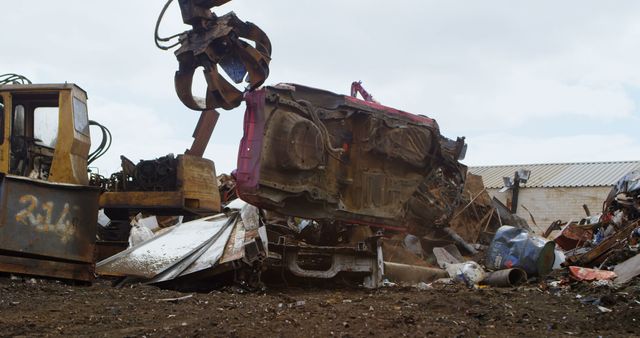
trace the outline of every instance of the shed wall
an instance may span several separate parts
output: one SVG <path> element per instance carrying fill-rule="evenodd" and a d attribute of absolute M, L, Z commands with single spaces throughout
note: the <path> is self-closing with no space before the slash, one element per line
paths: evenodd
<path fill-rule="evenodd" d="M 566 221 L 585 217 L 582 205 L 586 203 L 592 214 L 601 213 L 602 205 L 612 187 L 573 187 L 569 188 L 558 188 L 521 188 L 520 190 L 517 214 L 526 220 L 532 228 L 539 234 L 543 233 L 552 222 L 559 219 Z M 487 189 L 490 195 L 497 198 L 507 206 L 507 199 L 511 200 L 511 190 L 500 194 L 499 189 Z M 522 208 L 523 204 L 530 211 L 535 219 L 537 226 L 533 224 L 529 215 L 526 210 Z"/>

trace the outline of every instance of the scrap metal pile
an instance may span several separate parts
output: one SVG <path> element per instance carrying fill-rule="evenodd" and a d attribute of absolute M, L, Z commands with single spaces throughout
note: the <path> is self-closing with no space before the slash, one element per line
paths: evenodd
<path fill-rule="evenodd" d="M 573 279 L 584 280 L 598 280 L 605 281 L 609 285 L 621 285 L 628 282 L 640 274 L 640 258 L 638 254 L 640 234 L 640 171 L 633 171 L 624 176 L 617 182 L 604 202 L 602 214 L 590 215 L 577 221 L 557 221 L 550 225 L 548 233 L 553 230 L 561 230 L 559 235 L 554 240 L 566 259 L 563 265 L 569 267 L 570 274 Z M 585 273 L 593 277 L 584 277 Z"/>
<path fill-rule="evenodd" d="M 605 286 L 614 291 L 622 288 L 640 274 L 639 242 L 640 238 L 640 171 L 633 171 L 621 178 L 612 188 L 608 196 L 604 201 L 602 214 L 590 215 L 586 206 L 587 217 L 574 221 L 564 222 L 560 220 L 553 222 L 544 234 L 538 235 L 525 226 L 526 221 L 510 215 L 508 209 L 494 198 L 491 204 L 495 207 L 491 212 L 497 214 L 500 224 L 498 230 L 483 230 L 479 237 L 486 242 L 488 234 L 493 234 L 489 247 L 484 250 L 484 255 L 476 255 L 477 261 L 483 263 L 483 267 L 466 262 L 465 269 L 457 271 L 459 275 L 458 279 L 469 284 L 494 284 L 498 275 L 499 285 L 510 285 L 528 280 L 538 282 L 540 286 L 553 292 L 561 292 L 574 289 L 584 283 L 589 283 L 590 289 Z M 491 273 L 491 278 L 483 274 L 485 269 L 505 271 Z M 460 232 L 466 228 L 468 232 L 474 227 L 457 226 Z M 474 211 L 476 219 L 481 219 L 484 211 L 479 213 Z M 601 312 L 611 311 L 597 303 Z M 555 230 L 559 234 L 552 240 L 548 240 Z M 487 223 L 491 229 L 491 220 Z M 474 239 L 468 235 L 469 241 Z"/>
<path fill-rule="evenodd" d="M 333 280 L 370 288 L 399 284 L 422 286 L 435 282 L 449 283 L 460 282 L 470 287 L 495 286 L 513 286 L 535 281 L 549 288 L 567 288 L 571 284 L 596 281 L 611 286 L 627 283 L 640 273 L 640 255 L 636 255 L 640 236 L 640 221 L 638 217 L 640 189 L 640 173 L 634 172 L 621 179 L 605 202 L 603 214 L 586 218 L 579 222 L 554 222 L 553 227 L 561 226 L 561 233 L 554 241 L 535 234 L 527 226 L 509 226 L 505 221 L 515 224 L 526 224 L 489 196 L 479 176 L 467 174 L 465 187 L 458 196 L 459 204 L 444 225 L 419 228 L 390 226 L 352 222 L 331 217 L 305 218 L 304 210 L 291 209 L 270 207 L 263 209 L 236 198 L 236 194 L 244 196 L 235 174 L 219 176 L 223 196 L 234 196 L 229 200 L 223 200 L 226 206 L 223 214 L 185 223 L 163 230 L 162 234 L 99 263 L 96 271 L 102 275 L 127 277 L 124 282 L 145 282 L 173 288 L 199 288 L 233 284 L 250 289 L 262 288 L 266 285 Z M 313 211 L 321 215 L 322 207 Z M 311 203 L 307 198 L 302 203 Z"/>
<path fill-rule="evenodd" d="M 526 222 L 498 200 L 490 197 L 480 177 L 469 174 L 461 161 L 467 152 L 464 138 L 450 139 L 442 135 L 436 120 L 378 104 L 359 82 L 352 83 L 351 97 L 296 84 L 261 87 L 270 72 L 271 44 L 265 33 L 252 23 L 241 21 L 233 13 L 217 16 L 211 9 L 231 0 L 178 0 L 184 23 L 192 27 L 189 31 L 166 38 L 158 37 L 158 26 L 171 0 L 167 1 L 156 26 L 156 42 L 162 50 L 180 45 L 176 52 L 179 68 L 174 77 L 177 96 L 189 108 L 201 112 L 191 149 L 182 154 L 134 163 L 122 155 L 122 171 L 107 178 L 93 174 L 90 188 L 84 176 L 86 165 L 109 148 L 111 134 L 102 125 L 103 143 L 87 160 L 78 154 L 81 165 L 71 166 L 82 178 L 77 187 L 88 189 L 104 213 L 100 214 L 98 257 L 108 257 L 96 264 L 96 274 L 122 278 L 121 283 L 142 282 L 177 288 L 208 288 L 232 283 L 252 290 L 273 283 L 340 281 L 371 288 L 402 283 L 417 285 L 436 281 L 464 283 L 472 288 L 480 285 L 511 286 L 531 281 L 567 284 L 571 280 L 612 280 L 620 285 L 640 274 L 640 258 L 637 254 L 640 235 L 640 172 L 633 172 L 621 179 L 604 203 L 603 213 L 573 222 L 555 221 L 544 236 L 535 235 Z M 217 108 L 232 109 L 246 102 L 244 131 L 237 158 L 237 169 L 230 175 L 216 176 L 214 162 L 202 157 L 218 118 Z M 81 250 L 82 276 L 46 272 L 18 267 L 20 272 L 92 281 L 92 242 Z M 192 95 L 194 70 L 202 66 L 208 87 L 204 99 Z M 37 225 L 48 219 L 36 216 L 27 213 L 13 223 Z M 19 252 L 32 240 L 25 235 L 22 242 L 10 241 L 2 247 Z M 83 219 L 94 220 L 98 206 L 83 209 Z M 54 257 L 58 263 L 65 260 L 66 245 L 55 246 L 63 255 Z M 0 83 L 26 81 L 9 73 Z M 87 114 L 86 105 L 79 101 L 77 112 Z M 562 233 L 552 241 L 546 238 L 556 229 Z M 80 238 L 93 237 L 93 227 Z M 73 118 L 73 111 L 68 107 L 64 116 Z M 50 230 L 48 223 L 34 229 Z M 29 201 L 11 197 L 14 203 Z M 89 152 L 87 132 L 84 149 Z M 67 200 L 83 199 L 77 194 Z M 71 90 L 66 85 L 52 88 Z M 47 250 L 33 254 L 47 256 Z M 56 195 L 45 190 L 42 196 Z M 24 87 L 32 92 L 39 87 Z"/>
<path fill-rule="evenodd" d="M 233 13 L 217 16 L 212 9 L 230 0 L 178 0 L 184 24 L 192 26 L 189 31 L 164 38 L 158 36 L 158 27 L 171 0 L 163 8 L 156 26 L 156 45 L 165 50 L 180 45 L 175 53 L 180 65 L 175 77 L 176 94 L 188 108 L 202 112 L 194 137 L 194 145 L 182 158 L 182 162 L 201 163 L 199 171 L 171 159 L 140 162 L 137 166 L 123 158 L 123 171 L 110 179 L 100 201 L 107 215 L 123 220 L 134 209 L 158 212 L 189 211 L 191 217 L 214 211 L 218 198 L 208 199 L 203 184 L 187 184 L 194 179 L 209 183 L 215 168 L 193 158 L 201 156 L 217 120 L 216 108 L 231 109 L 245 101 L 247 105 L 243 138 L 240 146 L 237 171 L 232 180 L 227 175 L 219 178 L 225 213 L 177 225 L 167 231 L 98 264 L 97 273 L 140 279 L 153 283 L 233 272 L 234 280 L 256 287 L 263 271 L 284 271 L 296 277 L 327 279 L 343 274 L 354 275 L 369 288 L 382 284 L 385 263 L 382 252 L 385 240 L 395 236 L 403 239 L 409 233 L 420 236 L 438 228 L 463 241 L 453 230 L 446 227 L 461 201 L 467 168 L 459 162 L 466 150 L 464 139 L 451 140 L 442 136 L 435 120 L 380 105 L 357 83 L 352 94 L 361 93 L 365 100 L 293 84 L 260 88 L 269 73 L 271 44 L 265 33 L 252 23 L 240 21 Z M 396 262 L 391 270 L 418 269 L 429 274 L 442 275 L 441 271 L 419 257 L 419 239 L 402 257 L 412 257 L 409 262 Z M 208 89 L 204 98 L 195 97 L 191 89 L 195 70 L 203 67 Z M 134 219 L 132 234 L 139 229 L 139 219 Z M 170 193 L 177 197 L 168 204 L 165 196 Z M 150 204 L 150 196 L 155 196 L 152 203 L 162 203 L 161 207 Z M 249 204 L 240 209 L 238 200 Z M 196 237 L 183 235 L 197 231 Z M 390 251 L 398 251 L 395 243 Z M 247 88 L 238 88 L 244 81 Z M 174 164 L 160 166 L 167 161 Z"/>
<path fill-rule="evenodd" d="M 153 283 L 188 280 L 195 285 L 194 280 L 216 276 L 223 282 L 225 273 L 231 271 L 234 282 L 253 287 L 260 285 L 262 273 L 285 272 L 289 278 L 328 279 L 345 277 L 370 288 L 382 285 L 384 269 L 400 274 L 416 271 L 428 280 L 446 275 L 443 270 L 425 260 L 418 237 L 436 229 L 445 229 L 458 207 L 465 199 L 462 194 L 467 167 L 458 162 L 465 152 L 464 139 L 453 141 L 442 136 L 434 120 L 354 98 L 297 85 L 280 85 L 248 93 L 244 136 L 241 144 L 237 172 L 217 177 L 225 213 L 181 224 L 98 264 L 97 273 Z M 405 247 L 406 238 L 418 239 L 410 247 Z M 396 259 L 386 261 L 384 251 Z"/>

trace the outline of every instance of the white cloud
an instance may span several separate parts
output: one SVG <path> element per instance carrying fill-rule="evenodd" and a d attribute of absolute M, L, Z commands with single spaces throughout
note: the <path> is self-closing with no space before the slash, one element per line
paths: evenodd
<path fill-rule="evenodd" d="M 382 103 L 401 109 L 430 116 L 438 119 L 444 135 L 469 134 L 469 159 L 490 158 L 504 149 L 504 140 L 512 140 L 542 161 L 613 159 L 629 158 L 631 151 L 583 151 L 579 139 L 600 150 L 614 140 L 630 148 L 640 142 L 640 136 L 619 133 L 612 121 L 625 126 L 636 122 L 639 108 L 627 88 L 640 88 L 640 68 L 637 63 L 640 47 L 639 1 L 620 1 L 615 4 L 592 0 L 515 2 L 505 0 L 479 1 L 447 1 L 408 0 L 395 2 L 366 0 L 295 1 L 291 0 L 253 1 L 233 0 L 218 13 L 234 10 L 240 18 L 257 23 L 271 38 L 274 48 L 270 83 L 295 82 L 347 94 L 351 80 L 363 80 L 366 88 Z M 113 0 L 106 5 L 80 0 L 58 2 L 30 0 L 8 2 L 0 6 L 0 20 L 6 28 L 0 58 L 1 71 L 23 73 L 38 82 L 76 82 L 89 92 L 91 118 L 108 125 L 116 137 L 114 147 L 100 164 L 106 168 L 118 168 L 120 152 L 135 160 L 182 152 L 189 145 L 198 114 L 183 107 L 175 96 L 172 77 L 177 65 L 172 53 L 156 50 L 152 39 L 155 20 L 164 2 Z M 223 112 L 207 153 L 227 172 L 234 168 L 238 142 L 242 134 L 242 111 Z M 541 125 L 573 119 L 594 125 L 605 122 L 598 135 L 587 136 L 573 124 L 562 125 L 552 147 L 538 154 L 535 149 L 549 141 L 522 137 L 519 132 L 533 121 Z M 161 27 L 162 36 L 186 30 L 174 2 Z"/>
<path fill-rule="evenodd" d="M 190 134 L 177 132 L 171 121 L 162 118 L 162 114 L 148 108 L 131 103 L 116 103 L 103 97 L 93 97 L 90 101 L 91 118 L 106 126 L 111 131 L 113 138 L 112 147 L 104 156 L 91 165 L 97 167 L 103 175 L 112 173 L 120 170 L 120 155 L 124 155 L 135 163 L 142 159 L 152 159 L 172 153 L 177 156 L 190 147 L 193 140 Z M 228 140 L 224 143 L 219 131 L 214 131 L 214 134 L 204 156 L 215 161 L 217 173 L 228 173 L 236 168 L 236 158 L 239 147 L 234 143 L 240 140 Z M 94 149 L 100 141 L 100 134 L 97 128 L 92 131 L 92 138 Z M 223 114 L 219 119 L 230 124 L 239 124 Z M 235 128 L 241 130 L 241 124 Z"/>
<path fill-rule="evenodd" d="M 640 148 L 640 142 L 635 138 L 624 134 L 616 135 L 607 135 L 589 134 L 566 136 L 559 136 L 547 138 L 539 137 L 526 137 L 503 133 L 501 134 L 488 134 L 468 139 L 469 147 L 465 164 L 472 166 L 487 165 L 515 164 L 550 163 L 577 162 L 594 162 L 616 160 L 639 160 L 634 149 Z"/>
<path fill-rule="evenodd" d="M 157 111 L 132 103 L 121 103 L 97 96 L 90 99 L 89 105 L 91 118 L 107 127 L 112 132 L 113 142 L 111 148 L 104 156 L 92 164 L 100 169 L 101 174 L 108 174 L 120 170 L 120 155 L 124 155 L 135 163 L 142 159 L 151 159 L 172 153 L 176 155 L 182 152 L 191 145 L 190 134 L 185 135 L 175 132 L 170 122 L 164 119 Z M 97 129 L 92 129 L 92 142 L 94 147 L 100 142 L 100 135 Z"/>

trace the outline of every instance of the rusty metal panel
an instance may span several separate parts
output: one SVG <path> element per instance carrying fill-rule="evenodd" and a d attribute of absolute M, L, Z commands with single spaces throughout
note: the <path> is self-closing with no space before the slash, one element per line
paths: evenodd
<path fill-rule="evenodd" d="M 0 188 L 0 248 L 4 256 L 0 265 L 0 270 L 6 271 L 65 278 L 86 280 L 83 276 L 91 275 L 93 268 L 99 190 L 91 187 L 67 184 L 54 183 L 7 175 L 1 177 Z M 31 260 L 30 264 L 10 264 L 10 261 L 19 261 L 25 259 Z M 91 273 L 78 273 L 77 269 L 90 269 Z M 18 265 L 23 267 L 15 271 Z M 59 269 L 54 261 L 59 262 Z M 44 270 L 44 266 L 50 267 Z"/>
<path fill-rule="evenodd" d="M 462 156 L 465 148 L 464 139 L 450 140 L 442 136 L 436 121 L 427 117 L 412 114 L 378 104 L 299 85 L 285 84 L 248 93 L 246 97 L 245 131 L 238 158 L 238 194 L 244 200 L 259 207 L 288 215 L 311 219 L 332 219 L 346 222 L 421 232 L 427 228 L 446 224 L 459 202 L 467 168 L 458 161 Z"/>
<path fill-rule="evenodd" d="M 109 190 L 100 195 L 100 206 L 111 219 L 125 219 L 142 211 L 157 215 L 190 215 L 207 216 L 217 213 L 220 209 L 220 197 L 217 182 L 214 161 L 191 155 L 179 155 L 175 159 L 171 154 L 158 159 L 140 161 L 137 165 L 127 164 L 128 160 L 123 160 L 123 171 L 113 175 L 117 179 L 111 179 L 107 188 Z"/>
<path fill-rule="evenodd" d="M 86 263 L 66 262 L 35 258 L 26 258 L 14 256 L 8 256 L 0 255 L 0 271 L 19 274 L 32 275 L 88 282 L 94 281 L 94 265 L 90 263 Z"/>

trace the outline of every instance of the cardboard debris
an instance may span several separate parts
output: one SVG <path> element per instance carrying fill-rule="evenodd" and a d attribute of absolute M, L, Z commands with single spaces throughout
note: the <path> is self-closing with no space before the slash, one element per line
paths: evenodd
<path fill-rule="evenodd" d="M 614 281 L 615 284 L 620 285 L 628 282 L 640 274 L 640 255 L 636 255 L 631 258 L 617 265 L 614 270 L 615 274 L 617 274 L 617 277 Z"/>
<path fill-rule="evenodd" d="M 438 264 L 441 268 L 445 268 L 448 264 L 456 264 L 461 263 L 461 260 L 457 258 L 452 254 L 445 248 L 438 247 L 433 249 L 433 253 L 435 256 L 437 260 Z"/>

